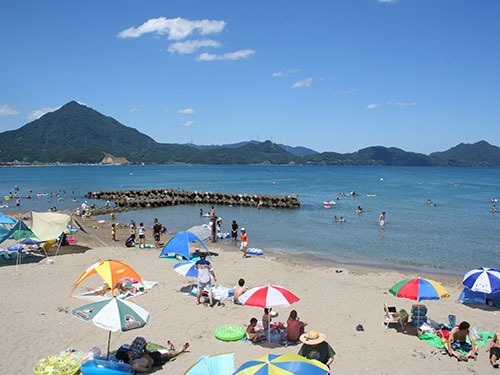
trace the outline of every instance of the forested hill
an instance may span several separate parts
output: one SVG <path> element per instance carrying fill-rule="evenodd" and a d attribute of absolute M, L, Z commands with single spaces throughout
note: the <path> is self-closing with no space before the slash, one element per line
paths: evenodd
<path fill-rule="evenodd" d="M 140 132 L 73 100 L 54 112 L 48 113 L 16 130 L 0 133 L 0 164 L 93 163 L 130 163 L 163 164 L 181 163 L 186 164 L 298 164 L 325 165 L 376 165 L 399 166 L 500 166 L 500 148 L 483 141 L 472 144 L 461 144 L 443 152 L 436 152 L 429 155 L 409 152 L 396 148 L 377 146 L 365 148 L 353 153 L 342 154 L 333 152 L 318 153 L 310 149 L 276 144 L 270 141 L 259 142 L 255 141 L 242 142 L 229 145 L 205 146 L 186 144 L 163 144 Z"/>

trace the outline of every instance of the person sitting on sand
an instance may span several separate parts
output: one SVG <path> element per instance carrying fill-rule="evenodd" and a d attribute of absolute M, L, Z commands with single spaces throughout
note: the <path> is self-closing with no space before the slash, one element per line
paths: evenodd
<path fill-rule="evenodd" d="M 246 335 L 247 339 L 251 341 L 253 343 L 257 343 L 261 341 L 266 337 L 264 332 L 256 329 L 257 323 L 257 319 L 254 317 L 250 319 L 250 323 L 247 327 L 246 331 Z"/>
<path fill-rule="evenodd" d="M 494 368 L 499 368 L 500 364 L 496 362 L 500 359 L 500 332 L 497 332 L 494 337 L 490 345 L 490 346 L 485 350 L 490 352 L 489 358 L 490 362 Z"/>
<path fill-rule="evenodd" d="M 315 330 L 312 330 L 305 333 L 300 336 L 300 340 L 303 344 L 299 350 L 298 354 L 306 358 L 310 359 L 314 359 L 319 361 L 330 367 L 334 360 L 335 352 L 331 346 L 326 341 L 326 335 Z"/>
<path fill-rule="evenodd" d="M 308 324 L 299 320 L 298 315 L 296 310 L 292 310 L 286 323 L 286 331 L 287 335 L 286 337 L 287 341 L 291 343 L 295 343 L 300 341 L 299 339 L 301 335 L 305 332 L 305 326 Z"/>
<path fill-rule="evenodd" d="M 169 361 L 186 351 L 189 347 L 189 343 L 185 343 L 181 351 L 176 351 L 172 344 L 168 341 L 169 346 L 169 350 L 164 353 L 157 351 L 150 352 L 146 350 L 147 342 L 144 337 L 136 337 L 131 344 L 128 349 L 120 348 L 116 353 L 116 358 L 131 365 L 135 372 L 140 373 L 149 373 L 153 371 L 153 367 L 162 366 Z"/>
<path fill-rule="evenodd" d="M 279 315 L 278 312 L 274 311 L 271 315 L 271 311 L 268 307 L 264 308 L 264 313 L 262 317 L 262 322 L 263 328 L 266 332 L 270 327 L 270 325 L 271 319 L 272 317 L 276 317 Z"/>
<path fill-rule="evenodd" d="M 466 361 L 470 358 L 474 358 L 477 354 L 477 350 L 474 338 L 469 329 L 470 325 L 467 321 L 462 321 L 459 326 L 454 327 L 450 332 L 449 338 L 446 344 L 446 349 L 449 355 L 456 357 L 460 361 Z M 461 349 L 462 351 L 467 352 L 466 356 L 461 354 L 457 349 Z M 466 341 L 467 336 L 469 338 L 469 342 Z"/>
<path fill-rule="evenodd" d="M 234 287 L 233 296 L 233 300 L 235 304 L 237 304 L 241 305 L 241 302 L 239 301 L 239 297 L 244 293 L 246 292 L 246 287 L 244 287 L 245 281 L 244 279 L 240 278 L 238 282 L 238 285 Z"/>

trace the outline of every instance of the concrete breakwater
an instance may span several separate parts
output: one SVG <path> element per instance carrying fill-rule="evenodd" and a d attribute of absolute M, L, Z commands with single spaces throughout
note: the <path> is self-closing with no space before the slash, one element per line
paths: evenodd
<path fill-rule="evenodd" d="M 215 192 L 210 192 L 178 190 L 170 188 L 166 189 L 134 190 L 119 191 L 121 190 L 88 192 L 85 196 L 90 199 L 108 200 L 114 204 L 107 207 L 101 207 L 97 209 L 101 214 L 112 210 L 119 211 L 157 207 L 191 204 L 249 206 L 267 208 L 300 208 L 300 202 L 297 195 L 276 195 L 254 194 L 238 194 Z"/>

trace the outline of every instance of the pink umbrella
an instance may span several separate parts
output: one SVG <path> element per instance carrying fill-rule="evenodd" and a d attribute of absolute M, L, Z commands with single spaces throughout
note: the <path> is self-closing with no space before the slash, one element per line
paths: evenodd
<path fill-rule="evenodd" d="M 256 287 L 247 291 L 240 296 L 238 300 L 244 305 L 265 308 L 270 308 L 276 306 L 288 306 L 300 300 L 300 298 L 284 287 L 271 285 L 264 286 Z M 268 340 L 270 343 L 270 328 L 268 331 Z"/>

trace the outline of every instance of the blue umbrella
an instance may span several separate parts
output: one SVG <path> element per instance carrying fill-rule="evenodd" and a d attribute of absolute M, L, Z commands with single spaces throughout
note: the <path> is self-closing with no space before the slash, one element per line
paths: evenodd
<path fill-rule="evenodd" d="M 183 374 L 187 375 L 232 375 L 234 371 L 234 353 L 227 353 L 223 354 L 209 355 L 204 355 L 199 358 L 200 359 Z"/>
<path fill-rule="evenodd" d="M 462 284 L 469 289 L 476 292 L 481 292 L 486 294 L 490 294 L 495 293 L 500 291 L 500 270 L 493 268 L 481 267 L 470 271 L 465 274 L 463 279 Z"/>
<path fill-rule="evenodd" d="M 190 277 L 194 277 L 194 278 L 198 277 L 198 272 L 196 268 L 196 262 L 188 261 L 186 262 L 181 262 L 174 265 L 174 270 L 180 274 L 184 276 Z"/>
<path fill-rule="evenodd" d="M 268 354 L 258 359 L 249 361 L 244 363 L 235 371 L 233 375 L 266 375 L 285 375 L 289 374 L 302 375 L 324 375 L 329 374 L 329 370 L 326 365 L 316 360 L 310 360 L 294 353 L 281 354 L 283 355 L 272 354 Z"/>

